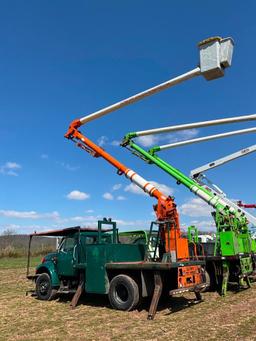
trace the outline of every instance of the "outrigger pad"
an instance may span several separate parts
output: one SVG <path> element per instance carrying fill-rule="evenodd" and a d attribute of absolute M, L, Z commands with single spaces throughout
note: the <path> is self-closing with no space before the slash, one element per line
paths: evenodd
<path fill-rule="evenodd" d="M 77 305 L 78 301 L 83 291 L 84 283 L 85 282 L 81 281 L 77 289 L 75 294 L 74 295 L 70 304 L 70 306 L 73 310 Z"/>
<path fill-rule="evenodd" d="M 154 274 L 154 292 L 153 294 L 147 319 L 149 320 L 153 320 L 155 316 L 159 301 L 160 297 L 162 293 L 163 285 L 161 275 L 159 271 L 156 271 Z"/>

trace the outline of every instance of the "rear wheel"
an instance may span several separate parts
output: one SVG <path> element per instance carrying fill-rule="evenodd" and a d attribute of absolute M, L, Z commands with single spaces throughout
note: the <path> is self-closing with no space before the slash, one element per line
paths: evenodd
<path fill-rule="evenodd" d="M 126 275 L 118 275 L 111 280 L 110 285 L 108 297 L 112 307 L 118 310 L 129 311 L 135 308 L 138 304 L 140 296 L 138 286 L 136 282 L 130 277 Z"/>
<path fill-rule="evenodd" d="M 58 289 L 53 288 L 52 285 L 50 277 L 47 273 L 43 273 L 39 275 L 36 281 L 36 294 L 39 300 L 51 300 L 55 298 L 56 298 L 57 290 Z"/>

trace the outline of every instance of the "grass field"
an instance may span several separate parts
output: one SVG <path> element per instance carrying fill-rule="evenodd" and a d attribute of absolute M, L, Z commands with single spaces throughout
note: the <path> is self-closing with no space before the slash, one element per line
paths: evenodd
<path fill-rule="evenodd" d="M 83 298 L 76 310 L 70 310 L 69 305 L 70 298 L 66 297 L 56 301 L 42 302 L 30 296 L 25 296 L 25 291 L 34 287 L 25 277 L 26 258 L 20 259 L 0 259 L 0 340 L 100 340 L 215 340 L 256 340 L 255 324 L 256 318 L 256 283 L 251 289 L 236 293 L 228 293 L 227 297 L 221 298 L 215 293 L 204 293 L 204 302 L 188 306 L 188 299 L 193 298 L 189 293 L 186 298 L 178 297 L 167 302 L 162 303 L 154 321 L 146 321 L 148 302 L 144 303 L 140 311 L 124 312 L 112 310 L 109 305 L 106 297 L 98 296 L 88 296 Z M 38 262 L 39 258 L 32 258 L 32 266 Z"/>

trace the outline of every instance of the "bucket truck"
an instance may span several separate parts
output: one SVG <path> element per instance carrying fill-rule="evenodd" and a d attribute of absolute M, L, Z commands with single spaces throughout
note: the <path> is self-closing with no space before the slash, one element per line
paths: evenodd
<path fill-rule="evenodd" d="M 157 188 L 131 169 L 127 167 L 89 139 L 79 131 L 73 125 L 72 124 L 65 137 L 75 142 L 78 147 L 95 157 L 101 157 L 117 169 L 118 175 L 123 175 L 149 195 L 157 200 L 157 204 L 154 207 L 157 219 L 157 225 L 159 226 L 158 235 L 158 244 L 160 257 L 149 257 L 150 253 L 145 256 L 145 260 L 140 262 L 129 263 L 129 267 L 130 271 L 135 271 L 137 277 L 139 272 L 139 279 L 143 275 L 143 271 L 146 271 L 150 279 L 148 283 L 146 278 L 143 277 L 144 284 L 149 286 L 153 277 L 155 287 L 149 312 L 149 318 L 153 318 L 164 283 L 164 290 L 168 290 L 171 295 L 188 291 L 194 291 L 198 300 L 200 297 L 200 291 L 206 288 L 208 284 L 206 281 L 203 268 L 204 261 L 199 259 L 198 255 L 190 255 L 189 250 L 188 240 L 182 237 L 180 229 L 179 216 L 173 198 L 165 195 Z M 122 268 L 121 262 L 118 268 Z M 126 272 L 124 265 L 123 271 Z M 172 271 L 176 269 L 175 273 Z"/>
<path fill-rule="evenodd" d="M 154 164 L 176 179 L 178 184 L 182 184 L 197 196 L 215 209 L 213 215 L 215 220 L 217 231 L 217 235 L 213 257 L 208 258 L 214 268 L 215 274 L 217 274 L 217 262 L 221 262 L 221 288 L 222 296 L 226 294 L 228 279 L 234 280 L 244 288 L 244 279 L 249 287 L 250 285 L 249 276 L 253 276 L 253 269 L 255 265 L 251 239 L 245 214 L 227 203 L 224 199 L 185 175 L 180 171 L 159 157 L 155 152 L 183 145 L 221 138 L 234 135 L 255 132 L 256 128 L 252 128 L 216 135 L 203 137 L 194 139 L 151 148 L 148 152 L 134 142 L 135 137 L 167 132 L 201 127 L 254 120 L 256 120 L 256 115 L 249 115 L 239 117 L 215 120 L 202 122 L 148 130 L 137 132 L 127 133 L 121 145 L 129 149 L 134 154 L 148 163 Z"/>
<path fill-rule="evenodd" d="M 154 291 L 149 312 L 149 318 L 153 318 L 163 287 L 163 282 L 167 279 L 165 286 L 171 295 L 179 292 L 192 291 L 196 292 L 196 297 L 200 299 L 200 291 L 203 287 L 208 286 L 204 282 L 201 265 L 204 263 L 195 255 L 196 259 L 190 259 L 187 240 L 181 237 L 178 214 L 172 197 L 167 197 L 154 186 L 130 169 L 125 166 L 90 140 L 78 130 L 83 125 L 121 108 L 131 104 L 182 82 L 202 75 L 207 80 L 212 80 L 224 76 L 226 68 L 231 66 L 234 42 L 231 38 L 212 37 L 199 43 L 200 63 L 197 67 L 181 75 L 125 99 L 121 101 L 85 116 L 72 122 L 65 136 L 66 138 L 75 142 L 77 146 L 95 157 L 101 157 L 111 164 L 118 170 L 118 174 L 123 174 L 135 184 L 141 188 L 147 193 L 157 199 L 157 204 L 154 208 L 157 216 L 158 236 L 161 246 L 161 255 L 160 259 L 146 260 L 137 264 L 129 264 L 128 267 L 132 272 L 136 267 L 140 271 L 141 285 L 149 285 L 147 278 L 153 278 Z M 176 271 L 175 277 L 170 271 Z M 119 267 L 123 269 L 123 263 Z M 167 272 L 163 273 L 164 268 Z M 146 278 L 146 272 L 149 276 Z"/>

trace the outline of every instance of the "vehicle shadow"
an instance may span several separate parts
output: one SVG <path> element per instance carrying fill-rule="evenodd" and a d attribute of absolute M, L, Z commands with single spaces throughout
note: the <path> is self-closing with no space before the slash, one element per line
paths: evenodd
<path fill-rule="evenodd" d="M 163 311 L 167 311 L 165 315 L 169 315 L 176 312 L 186 309 L 196 304 L 203 302 L 204 301 L 197 301 L 194 299 L 189 299 L 183 296 L 179 297 L 166 297 L 162 296 L 160 300 L 158 305 L 157 312 Z M 108 299 L 108 295 L 92 294 L 83 294 L 80 298 L 77 307 L 82 306 L 103 307 L 110 309 L 112 309 Z M 147 298 L 143 298 L 140 303 L 136 310 L 138 312 L 148 312 L 150 307 L 151 299 Z M 58 298 L 56 303 L 70 304 L 72 299 L 73 295 L 65 294 L 67 295 L 62 295 Z"/>

